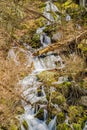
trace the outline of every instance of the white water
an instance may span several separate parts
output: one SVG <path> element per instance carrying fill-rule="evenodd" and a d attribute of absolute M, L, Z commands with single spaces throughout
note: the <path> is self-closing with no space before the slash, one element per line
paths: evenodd
<path fill-rule="evenodd" d="M 54 56 L 54 54 L 49 54 L 51 55 L 47 55 L 44 57 L 43 58 L 41 57 L 37 58 L 39 57 L 34 58 L 33 63 L 34 61 L 35 69 L 32 73 L 32 74 L 26 77 L 18 83 L 23 87 L 23 92 L 22 96 L 24 96 L 28 102 L 29 101 L 32 105 L 33 103 L 33 108 L 31 105 L 27 105 L 26 102 L 23 101 L 22 103 L 24 107 L 25 111 L 26 112 L 22 115 L 21 120 L 22 123 L 24 119 L 25 121 L 26 119 L 27 125 L 28 123 L 29 130 L 56 130 L 56 117 L 55 117 L 50 121 L 48 125 L 47 126 L 46 121 L 48 117 L 48 113 L 46 108 L 47 104 L 48 101 L 47 101 L 45 92 L 44 87 L 41 82 L 38 81 L 36 76 L 36 72 L 38 72 L 38 73 L 44 70 L 52 68 L 56 68 L 58 66 L 54 63 L 56 62 L 60 62 L 60 64 L 59 68 L 63 67 L 62 66 L 62 58 L 58 55 Z M 42 120 L 40 120 L 35 117 L 36 114 L 40 108 L 43 108 L 44 110 L 43 117 L 45 118 Z M 38 88 L 40 88 L 41 92 L 42 93 L 38 95 Z M 57 104 L 53 104 L 53 106 L 57 109 L 59 108 L 55 105 Z M 25 130 L 23 126 L 21 126 L 21 130 Z M 53 88 L 51 88 L 51 91 L 55 91 L 55 89 Z M 39 103 L 39 109 L 38 106 L 38 101 Z M 43 104 L 41 103 L 42 101 L 43 103 Z"/>
<path fill-rule="evenodd" d="M 49 36 L 48 37 L 46 33 L 44 33 L 44 28 L 45 30 L 46 26 L 50 25 L 52 21 L 53 22 L 58 21 L 59 17 L 60 16 L 55 13 L 60 12 L 58 8 L 50 1 L 47 1 L 46 4 L 46 6 L 44 10 L 43 14 L 48 20 L 49 18 L 49 22 L 47 19 L 47 25 L 43 27 L 37 29 L 36 33 L 40 35 L 40 41 L 42 46 L 44 47 L 51 43 L 51 38 Z M 55 16 L 56 18 L 55 20 L 54 16 L 52 16 L 52 11 Z M 50 21 L 51 21 L 51 22 L 50 23 Z"/>
<path fill-rule="evenodd" d="M 46 56 L 42 57 L 37 57 L 33 58 L 31 53 L 29 52 L 32 51 L 34 51 L 28 45 L 24 43 L 25 48 L 29 50 L 30 51 L 26 51 L 23 49 L 17 48 L 13 48 L 9 51 L 8 55 L 8 59 L 11 58 L 17 65 L 21 65 L 20 61 L 18 56 L 20 52 L 24 52 L 22 53 L 25 55 L 26 59 L 25 65 L 28 66 L 30 66 L 33 61 L 34 65 L 34 69 L 32 73 L 24 78 L 24 79 L 19 81 L 19 83 L 22 87 L 23 91 L 22 95 L 26 100 L 27 101 L 28 101 L 32 104 L 28 104 L 24 101 L 22 101 L 22 104 L 24 108 L 25 112 L 21 117 L 20 119 L 21 125 L 21 130 L 26 130 L 23 125 L 22 122 L 25 120 L 27 122 L 28 126 L 28 130 L 56 130 L 56 116 L 53 118 L 51 120 L 47 126 L 46 121 L 48 119 L 48 115 L 47 106 L 48 101 L 47 101 L 45 92 L 43 84 L 37 80 L 36 74 L 41 72 L 45 70 L 48 70 L 57 68 L 61 69 L 65 66 L 62 59 L 59 55 L 55 55 L 51 53 L 48 53 Z M 48 11 L 53 11 L 55 14 L 56 16 L 56 12 L 58 12 L 59 11 L 56 6 L 52 3 L 51 2 L 47 2 L 46 5 L 46 7 L 44 11 L 44 14 L 49 20 L 54 21 L 55 21 L 53 17 L 52 17 L 50 12 L 48 14 Z M 35 32 L 40 35 L 40 40 L 42 45 L 45 46 L 51 43 L 51 38 L 44 33 L 44 31 L 45 27 L 44 27 L 36 29 L 38 30 Z M 43 109 L 44 111 L 43 116 L 43 120 L 38 119 L 34 116 L 38 113 L 39 109 Z M 59 109 L 58 105 L 54 104 L 51 105 L 59 111 Z M 38 90 L 39 88 L 41 92 L 38 95 Z M 51 91 L 55 91 L 55 89 L 53 88 L 51 88 Z M 47 22 L 47 25 L 50 24 L 48 20 Z M 59 65 L 56 64 L 59 63 Z"/>
<path fill-rule="evenodd" d="M 61 69 L 65 66 L 62 59 L 59 55 L 55 55 L 51 53 L 49 53 L 46 55 L 41 57 L 41 56 L 33 58 L 34 68 L 33 72 L 28 76 L 26 77 L 18 83 L 22 86 L 23 90 L 22 96 L 28 101 L 32 104 L 28 105 L 25 101 L 22 101 L 22 102 L 25 112 L 21 117 L 21 130 L 25 130 L 24 125 L 23 127 L 22 123 L 24 119 L 27 123 L 28 125 L 28 130 L 56 130 L 56 116 L 53 118 L 51 120 L 47 126 L 46 121 L 48 119 L 48 115 L 47 106 L 48 101 L 47 101 L 45 92 L 44 88 L 43 83 L 39 82 L 37 79 L 36 74 L 41 72 L 45 70 L 56 69 L 56 68 Z M 53 22 L 56 21 L 59 16 L 55 13 L 60 11 L 58 9 L 53 3 L 49 1 L 47 2 L 46 3 L 46 7 L 43 14 L 51 21 Z M 40 27 L 42 28 L 38 28 L 36 32 L 39 36 L 40 34 L 40 41 L 44 48 L 45 45 L 46 46 L 51 43 L 51 38 L 45 33 L 44 32 L 45 27 Z M 34 116 L 38 113 L 39 109 L 43 109 L 44 110 L 43 115 L 43 120 L 38 119 Z M 59 111 L 59 106 L 55 104 L 51 104 L 51 105 Z M 51 11 L 56 15 L 56 19 L 52 16 L 50 11 Z M 55 91 L 55 89 L 51 87 L 51 91 Z M 46 26 L 50 24 L 49 20 L 48 22 L 47 20 L 47 24 Z M 25 45 L 26 48 L 29 49 L 29 47 Z M 38 88 L 40 91 L 40 93 L 38 93 Z M 29 56 L 32 57 L 32 55 Z"/>

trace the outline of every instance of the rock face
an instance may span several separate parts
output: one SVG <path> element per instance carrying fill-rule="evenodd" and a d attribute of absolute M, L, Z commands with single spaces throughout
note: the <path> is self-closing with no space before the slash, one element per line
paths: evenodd
<path fill-rule="evenodd" d="M 81 105 L 85 106 L 86 108 L 87 106 L 87 96 L 82 96 L 80 101 Z"/>

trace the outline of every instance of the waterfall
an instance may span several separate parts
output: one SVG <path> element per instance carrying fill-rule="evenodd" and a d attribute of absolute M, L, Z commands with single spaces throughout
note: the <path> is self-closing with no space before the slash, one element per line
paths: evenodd
<path fill-rule="evenodd" d="M 38 81 L 36 75 L 36 70 L 39 73 L 43 71 L 43 70 L 47 70 L 48 69 L 57 67 L 58 66 L 54 63 L 56 62 L 60 62 L 60 64 L 59 68 L 63 67 L 62 66 L 62 58 L 58 55 L 48 53 L 46 56 L 41 57 L 37 57 L 33 59 L 34 64 L 35 68 L 35 70 L 28 76 L 27 76 L 22 80 L 20 80 L 19 84 L 23 87 L 23 91 L 22 96 L 24 96 L 28 102 L 29 101 L 32 105 L 33 103 L 33 108 L 31 105 L 27 105 L 24 101 L 22 101 L 23 107 L 24 105 L 25 112 L 21 117 L 21 123 L 23 120 L 27 120 L 26 121 L 28 125 L 29 130 L 56 130 L 56 116 L 50 121 L 48 125 L 47 126 L 46 121 L 48 117 L 48 112 L 46 108 L 47 104 L 46 94 L 44 88 L 44 87 L 41 82 Z M 43 108 L 43 119 L 44 117 L 43 121 L 38 119 L 35 117 L 36 113 L 38 113 L 39 108 Z M 52 104 L 54 108 L 55 108 L 59 111 L 62 111 L 58 109 L 60 108 L 55 104 Z M 64 81 L 67 79 L 62 77 L 58 80 L 62 80 Z M 55 92 L 55 89 L 52 87 L 50 88 L 52 92 Z M 40 102 L 45 102 L 45 105 L 40 104 Z M 25 130 L 22 124 L 21 130 Z M 40 92 L 38 94 L 38 90 L 39 88 Z M 37 104 L 39 101 L 39 107 L 38 109 L 38 104 Z"/>
<path fill-rule="evenodd" d="M 55 115 L 54 119 L 52 119 L 48 126 L 49 130 L 56 130 L 56 117 Z"/>
<path fill-rule="evenodd" d="M 26 100 L 30 102 L 32 104 L 28 105 L 25 101 L 22 101 L 22 104 L 24 108 L 25 112 L 21 117 L 21 130 L 25 130 L 25 129 L 22 123 L 24 119 L 26 121 L 28 126 L 28 130 L 56 130 L 56 119 L 57 117 L 52 118 L 48 125 L 47 124 L 46 122 L 48 118 L 47 104 L 48 102 L 46 96 L 46 95 L 43 84 L 37 80 L 36 74 L 41 72 L 45 70 L 48 70 L 57 68 L 62 69 L 64 66 L 65 68 L 62 58 L 58 55 L 56 55 L 51 52 L 52 53 L 47 53 L 46 55 L 34 57 L 34 59 L 31 54 L 32 59 L 33 58 L 34 68 L 34 69 L 31 74 L 27 76 L 22 80 L 19 81 L 19 84 L 22 86 L 23 90 L 22 96 L 26 98 Z M 53 13 L 57 16 L 55 17 L 58 18 L 58 15 L 55 13 L 60 11 L 58 9 L 53 3 L 49 1 L 47 2 L 46 3 L 46 7 L 43 14 L 45 14 L 43 15 L 49 19 L 49 20 L 54 22 L 55 20 L 50 11 L 55 12 Z M 44 30 L 50 23 L 51 22 L 47 21 L 47 25 L 43 27 L 37 29 L 36 32 L 40 37 L 40 41 L 43 47 L 44 47 L 51 43 L 51 39 L 45 32 L 44 34 Z M 36 118 L 36 116 L 40 109 L 43 109 L 43 120 Z M 53 104 L 53 108 L 54 106 L 58 111 L 59 107 L 55 104 Z M 25 43 L 24 45 L 27 49 L 31 49 Z M 54 91 L 55 91 L 55 89 L 51 87 L 51 90 Z M 58 64 L 59 62 L 59 66 Z M 43 105 L 42 103 L 43 101 Z M 16 56 L 15 57 L 16 59 Z"/>
<path fill-rule="evenodd" d="M 47 26 L 51 24 L 50 22 L 51 21 L 54 22 L 58 20 L 59 19 L 59 15 L 57 15 L 57 12 L 60 12 L 58 8 L 50 1 L 47 1 L 46 4 L 46 6 L 44 10 L 43 14 L 46 18 L 50 20 L 50 21 L 47 21 L 47 25 L 43 27 L 37 29 L 36 32 L 39 36 L 40 34 L 40 42 L 43 47 L 44 47 L 51 43 L 51 39 L 44 31 L 44 30 L 46 27 Z M 54 17 L 54 16 L 53 17 L 51 13 L 52 11 L 55 16 L 57 18 L 55 19 Z"/>

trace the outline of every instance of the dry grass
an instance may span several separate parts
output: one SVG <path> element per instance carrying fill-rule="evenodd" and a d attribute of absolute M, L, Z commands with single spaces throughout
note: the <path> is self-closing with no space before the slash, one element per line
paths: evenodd
<path fill-rule="evenodd" d="M 5 51 L 3 49 L 0 53 L 0 127 L 3 126 L 7 126 L 7 129 L 11 130 L 10 129 L 10 124 L 14 123 L 14 120 L 16 123 L 16 121 L 15 117 L 17 113 L 22 111 L 21 101 L 20 100 L 20 96 L 19 96 L 21 91 L 20 86 L 17 86 L 18 81 L 31 72 L 32 67 L 25 67 L 27 66 L 21 63 L 23 63 L 23 59 L 19 58 L 21 64 L 17 65 L 15 63 L 12 59 L 8 60 L 5 54 L 4 55 Z"/>

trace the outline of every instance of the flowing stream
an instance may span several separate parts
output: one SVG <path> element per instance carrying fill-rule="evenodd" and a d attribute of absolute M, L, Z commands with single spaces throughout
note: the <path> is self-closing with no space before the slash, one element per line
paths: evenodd
<path fill-rule="evenodd" d="M 44 88 L 43 82 L 39 81 L 37 75 L 42 72 L 45 71 L 53 70 L 54 69 L 58 69 L 62 70 L 65 66 L 65 65 L 60 55 L 57 53 L 50 52 L 46 54 L 34 57 L 32 55 L 33 50 L 31 47 L 24 43 L 25 48 L 27 48 L 28 51 L 23 50 L 25 49 L 18 48 L 20 50 L 17 52 L 16 53 L 15 48 L 11 49 L 8 54 L 8 59 L 11 58 L 16 64 L 17 65 L 21 64 L 19 61 L 18 56 L 20 52 L 24 53 L 26 59 L 26 63 L 23 63 L 29 68 L 33 61 L 34 67 L 34 68 L 32 72 L 22 80 L 19 81 L 19 83 L 22 87 L 22 92 L 23 90 L 22 97 L 27 100 L 26 101 L 22 100 L 22 104 L 24 108 L 24 114 L 22 114 L 20 118 L 21 130 L 56 130 L 56 121 L 57 117 L 53 115 L 50 119 L 48 123 L 47 122 L 49 118 L 49 113 L 48 115 L 49 110 L 47 109 L 48 105 L 48 101 L 46 97 L 45 86 Z M 43 47 L 48 46 L 50 43 L 51 45 L 51 39 L 44 31 L 44 30 L 47 26 L 51 24 L 51 22 L 55 22 L 61 19 L 57 12 L 61 12 L 59 10 L 51 1 L 49 1 L 46 2 L 46 6 L 44 10 L 43 15 L 49 19 L 44 27 L 38 28 L 35 33 L 40 35 L 40 41 Z M 68 77 L 59 77 L 58 81 L 57 82 L 53 82 L 53 84 L 60 84 L 66 81 L 68 81 Z M 61 110 L 57 104 L 50 103 L 52 107 L 56 109 L 57 111 L 61 111 Z M 50 86 L 49 90 L 51 95 L 51 93 L 56 91 L 55 88 Z M 37 117 L 37 115 L 40 111 L 42 109 L 43 111 L 40 118 Z M 67 21 L 71 20 L 71 18 L 67 13 L 66 20 Z M 69 125 L 68 122 L 68 116 L 66 116 L 65 123 Z M 25 121 L 27 124 L 27 129 L 26 127 L 23 123 Z M 86 124 L 84 130 L 87 128 L 87 126 Z M 52 14 L 52 11 L 55 16 L 55 19 L 54 16 Z M 57 34 L 58 38 L 60 34 Z M 30 103 L 27 103 L 28 102 Z"/>
<path fill-rule="evenodd" d="M 29 130 L 56 130 L 56 116 L 52 118 L 53 119 L 49 122 L 48 126 L 46 123 L 48 115 L 48 113 L 46 109 L 47 104 L 48 102 L 46 98 L 46 94 L 45 93 L 43 84 L 37 80 L 36 74 L 37 74 L 45 70 L 47 70 L 57 68 L 61 69 L 65 66 L 64 65 L 62 62 L 62 58 L 58 55 L 55 56 L 54 54 L 50 54 L 49 56 L 49 54 L 44 57 L 45 58 L 39 57 L 35 57 L 33 60 L 35 68 L 32 73 L 33 74 L 31 74 L 23 79 L 23 80 L 20 81 L 20 83 L 23 88 L 23 96 L 27 98 L 26 99 L 28 102 L 29 100 L 31 104 L 33 104 L 33 106 L 31 105 L 28 105 L 26 102 L 22 101 L 23 107 L 24 105 L 25 112 L 22 116 L 21 119 L 21 123 L 23 120 L 27 120 L 26 121 L 28 125 Z M 44 108 L 44 112 L 43 115 L 44 119 L 42 120 L 37 119 L 35 116 L 38 112 L 40 109 L 40 108 Z M 55 64 L 55 60 L 56 62 L 60 62 L 60 66 L 58 66 Z M 38 88 L 40 88 L 41 91 L 38 95 Z M 21 129 L 24 130 L 25 130 L 22 124 Z M 40 102 L 44 102 L 44 104 L 40 104 Z M 39 102 L 39 109 L 38 106 L 38 101 Z"/>
<path fill-rule="evenodd" d="M 27 123 L 28 125 L 28 130 L 56 130 L 56 116 L 52 118 L 48 125 L 47 124 L 46 122 L 48 117 L 48 112 L 46 108 L 47 107 L 48 99 L 47 101 L 46 96 L 43 84 L 41 83 L 43 82 L 39 82 L 36 75 L 41 72 L 46 70 L 57 69 L 55 68 L 61 69 L 65 66 L 62 59 L 58 54 L 54 54 L 50 52 L 46 55 L 34 57 L 33 60 L 34 65 L 34 69 L 30 75 L 26 77 L 18 83 L 22 85 L 23 91 L 23 92 L 22 96 L 26 98 L 26 100 L 30 102 L 30 104 L 28 104 L 24 101 L 22 101 L 22 104 L 24 108 L 25 112 L 21 117 L 21 130 L 25 130 L 24 125 L 23 127 L 22 123 L 24 119 Z M 44 14 L 45 18 L 46 16 L 50 21 L 48 21 L 46 26 L 50 24 L 50 22 L 51 21 L 53 22 L 57 20 L 58 20 L 59 16 L 55 13 L 60 11 L 58 9 L 51 1 L 47 1 L 49 2 L 46 2 L 46 7 L 43 14 Z M 44 27 L 38 28 L 36 32 L 38 34 L 40 34 L 40 41 L 44 48 L 45 45 L 46 46 L 51 43 L 51 39 L 45 32 L 44 34 L 45 25 Z M 43 116 L 43 120 L 37 119 L 35 116 L 42 107 L 44 110 Z M 51 11 L 52 12 L 56 15 L 56 19 L 51 15 Z M 16 57 L 12 51 L 11 53 L 13 54 L 14 58 L 15 61 Z M 40 88 L 41 91 L 38 95 L 38 88 Z M 57 107 L 54 103 L 53 106 L 57 108 Z M 39 101 L 39 106 L 37 105 L 38 103 Z M 42 101 L 43 103 L 43 104 L 41 103 Z M 56 64 L 57 63 L 59 64 Z"/>
<path fill-rule="evenodd" d="M 45 88 L 42 82 L 38 80 L 37 74 L 38 74 L 44 71 L 49 70 L 47 71 L 54 69 L 60 69 L 62 70 L 65 66 L 65 65 L 61 57 L 61 56 L 56 53 L 51 52 L 40 56 L 33 57 L 32 54 L 32 48 L 26 44 L 24 44 L 28 51 L 26 51 L 22 49 L 20 49 L 20 52 L 24 52 L 27 58 L 26 63 L 25 63 L 28 67 L 33 61 L 34 65 L 34 68 L 32 72 L 32 73 L 27 76 L 22 80 L 19 81 L 19 83 L 22 87 L 23 91 L 22 96 L 27 100 L 25 101 L 29 101 L 29 104 L 22 100 L 22 104 L 24 108 L 25 111 L 23 115 L 21 115 L 20 120 L 21 126 L 21 130 L 56 130 L 56 116 L 53 116 L 49 122 L 50 123 L 47 123 L 48 115 L 48 108 L 47 110 L 48 101 L 46 97 Z M 57 15 L 57 12 L 60 12 L 58 8 L 50 1 L 46 1 L 46 6 L 44 10 L 43 15 L 49 19 L 44 27 L 38 28 L 36 31 L 36 33 L 40 35 L 40 41 L 43 47 L 44 47 L 51 43 L 51 39 L 44 31 L 45 28 L 53 22 L 57 21 L 61 18 L 59 17 L 61 16 Z M 8 58 L 12 58 L 17 65 L 21 64 L 17 58 L 18 53 L 15 54 L 15 53 L 14 49 L 11 49 L 8 54 Z M 66 77 L 59 77 L 58 82 L 54 82 L 53 84 L 60 84 L 68 80 L 68 78 Z M 39 119 L 36 117 L 37 113 L 43 108 L 43 116 L 42 114 L 40 115 L 44 117 L 40 117 L 43 119 Z M 57 104 L 50 103 L 55 108 L 59 110 L 59 108 Z M 27 127 L 29 128 L 25 128 L 23 124 L 23 121 L 26 121 L 28 126 Z M 71 19 L 71 18 L 67 13 L 66 21 L 72 20 Z M 51 87 L 49 89 L 50 92 L 56 91 L 55 88 Z M 65 123 L 68 124 L 68 116 L 66 116 L 66 118 Z M 55 14 L 56 18 L 55 20 L 51 13 L 52 12 Z M 84 129 L 87 128 L 87 121 Z M 39 88 L 40 92 L 38 92 L 38 90 Z M 31 54 L 30 52 L 31 50 Z"/>

